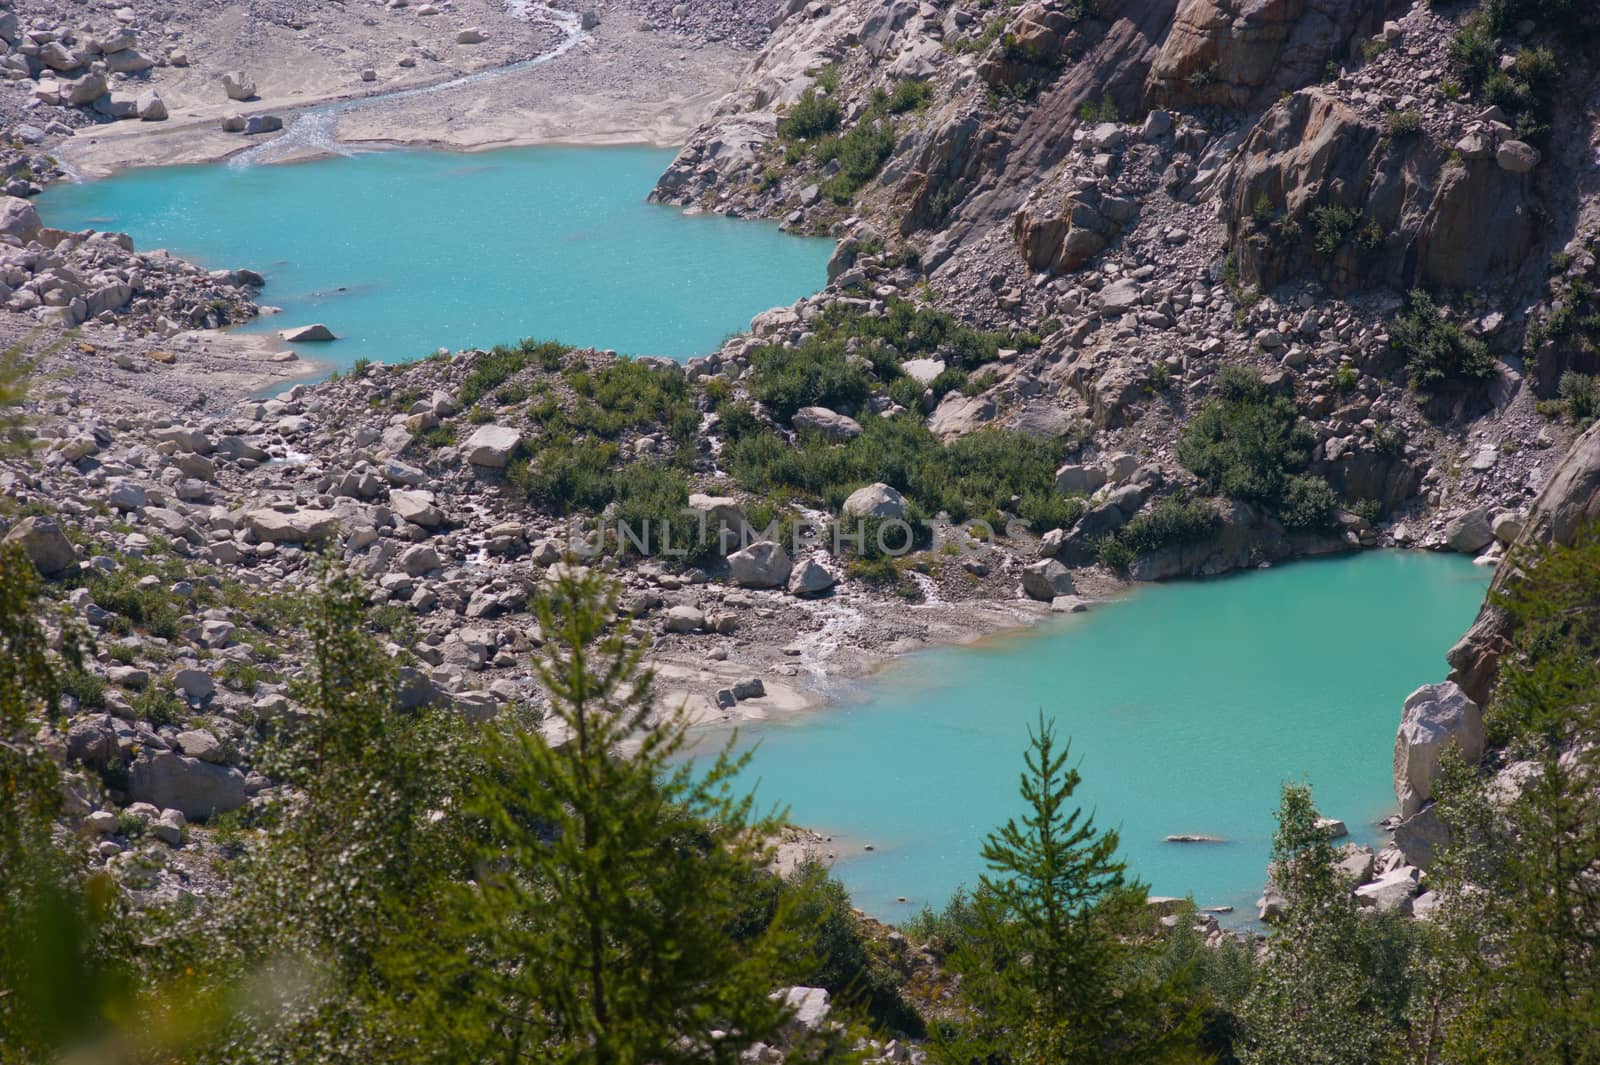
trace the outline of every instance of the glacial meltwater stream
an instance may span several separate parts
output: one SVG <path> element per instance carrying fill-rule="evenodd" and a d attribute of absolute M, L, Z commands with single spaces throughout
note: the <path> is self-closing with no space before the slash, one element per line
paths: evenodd
<path fill-rule="evenodd" d="M 128 232 L 142 251 L 162 247 L 215 268 L 249 267 L 268 277 L 260 302 L 284 309 L 243 328 L 256 333 L 323 321 L 341 340 L 299 347 L 300 355 L 342 368 L 361 358 L 393 362 L 416 358 L 441 347 L 485 346 L 531 336 L 646 355 L 685 357 L 714 351 L 726 335 L 746 329 L 752 315 L 821 289 L 833 241 L 783 235 L 772 223 L 736 220 L 645 203 L 646 196 L 674 153 L 655 149 L 539 147 L 467 155 L 419 151 L 379 151 L 288 165 L 236 167 L 222 165 L 129 171 L 107 180 L 53 186 L 36 201 L 47 225 Z"/>
<path fill-rule="evenodd" d="M 748 773 L 762 802 L 789 805 L 795 823 L 839 834 L 837 871 L 863 909 L 890 920 L 904 919 L 925 903 L 940 907 L 955 888 L 979 880 L 981 839 L 1008 817 L 1022 815 L 1016 788 L 1029 728 L 1041 709 L 1072 742 L 1072 756 L 1084 777 L 1078 796 L 1104 827 L 1120 827 L 1123 854 L 1155 894 L 1193 895 L 1198 905 L 1233 904 L 1238 919 L 1250 918 L 1264 878 L 1279 789 L 1284 780 L 1309 780 L 1323 812 L 1347 821 L 1353 838 L 1370 843 L 1379 835 L 1374 822 L 1394 810 L 1390 753 L 1403 698 L 1418 685 L 1442 679 L 1444 653 L 1469 624 L 1482 599 L 1488 573 L 1459 556 L 1383 552 L 1304 562 L 1219 579 L 1140 587 L 1126 599 L 1013 636 L 911 656 L 870 681 L 842 705 L 790 721 L 742 730 L 740 744 L 760 742 Z M 1214 835 L 1226 843 L 1166 843 L 1165 836 Z M 713 734 L 700 740 L 701 754 L 727 738 Z"/>

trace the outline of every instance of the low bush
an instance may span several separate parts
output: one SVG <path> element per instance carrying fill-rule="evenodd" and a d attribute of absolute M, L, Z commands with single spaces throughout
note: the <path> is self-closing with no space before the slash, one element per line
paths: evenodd
<path fill-rule="evenodd" d="M 850 362 L 842 342 L 812 337 L 796 347 L 772 345 L 756 349 L 750 353 L 751 369 L 750 394 L 778 418 L 787 422 L 802 406 L 855 409 L 867 399 L 872 389 L 866 372 Z"/>
<path fill-rule="evenodd" d="M 839 127 L 842 115 L 839 104 L 830 97 L 818 94 L 814 89 L 807 89 L 796 103 L 789 107 L 778 123 L 778 135 L 787 140 L 811 140 L 832 132 Z"/>
<path fill-rule="evenodd" d="M 929 515 L 946 511 L 955 522 L 980 517 L 1003 532 L 1003 524 L 995 520 L 1011 512 L 1039 531 L 1072 525 L 1083 511 L 1083 502 L 1054 492 L 1054 473 L 1074 445 L 1069 440 L 1041 441 L 998 430 L 983 430 L 942 445 L 917 418 L 867 419 L 862 435 L 841 445 L 803 437 L 796 446 L 769 432 L 758 432 L 736 439 L 724 451 L 724 464 L 746 490 L 762 496 L 795 496 L 816 500 L 836 510 L 857 487 L 878 481 L 893 485 Z"/>
<path fill-rule="evenodd" d="M 1324 531 L 1335 527 L 1339 500 L 1331 486 L 1324 478 L 1311 474 L 1301 474 L 1288 479 L 1279 509 L 1280 519 L 1286 528 L 1295 531 Z"/>
<path fill-rule="evenodd" d="M 516 346 L 500 345 L 477 357 L 472 370 L 463 383 L 459 395 L 462 407 L 470 407 L 527 367 L 536 365 L 549 370 L 558 369 L 571 347 L 555 342 L 541 342 L 530 338 L 521 340 Z"/>
<path fill-rule="evenodd" d="M 1181 431 L 1177 453 L 1181 462 L 1204 481 L 1211 490 L 1235 499 L 1275 503 L 1282 497 L 1289 477 L 1305 468 L 1314 439 L 1310 429 L 1301 424 L 1291 398 L 1270 392 L 1257 374 L 1229 365 L 1220 372 L 1214 395 L 1208 399 L 1194 419 Z"/>
<path fill-rule="evenodd" d="M 906 79 L 898 82 L 883 102 L 884 107 L 890 114 L 901 114 L 906 112 L 925 110 L 933 101 L 933 90 L 927 81 L 918 79 Z"/>
<path fill-rule="evenodd" d="M 818 144 L 815 159 L 820 165 L 837 159 L 839 171 L 824 184 L 823 189 L 837 204 L 848 204 L 859 190 L 875 177 L 893 150 L 896 140 L 893 123 L 886 118 L 871 117 L 870 113 L 847 132 L 837 138 Z"/>
<path fill-rule="evenodd" d="M 1425 389 L 1438 387 L 1452 381 L 1480 382 L 1494 375 L 1494 360 L 1484 341 L 1467 335 L 1457 323 L 1447 320 L 1427 293 L 1417 289 L 1409 295 L 1406 310 L 1390 325 L 1391 342 L 1395 350 L 1405 358 L 1409 378 L 1413 387 Z"/>

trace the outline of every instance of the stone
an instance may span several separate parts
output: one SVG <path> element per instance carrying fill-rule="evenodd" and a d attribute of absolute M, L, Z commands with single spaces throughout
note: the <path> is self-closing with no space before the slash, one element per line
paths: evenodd
<path fill-rule="evenodd" d="M 416 545 L 401 553 L 397 560 L 397 565 L 402 572 L 413 578 L 420 577 L 440 568 L 442 564 L 438 553 L 433 547 L 426 545 Z"/>
<path fill-rule="evenodd" d="M 220 127 L 224 132 L 241 133 L 246 129 L 247 121 L 243 114 L 234 113 L 224 114 L 220 121 Z"/>
<path fill-rule="evenodd" d="M 425 529 L 435 529 L 444 524 L 443 514 L 435 504 L 435 498 L 433 492 L 418 490 L 391 490 L 389 497 L 389 503 L 395 514 L 402 519 Z"/>
<path fill-rule="evenodd" d="M 278 331 L 280 336 L 284 340 L 291 343 L 331 341 L 337 339 L 334 333 L 324 324 L 318 323 Z"/>
<path fill-rule="evenodd" d="M 1046 602 L 1052 602 L 1059 597 L 1071 595 L 1075 591 L 1070 572 L 1065 565 L 1054 559 L 1047 559 L 1025 566 L 1022 572 L 1022 588 L 1030 598 Z"/>
<path fill-rule="evenodd" d="M 831 1011 L 830 996 L 827 990 L 820 988 L 797 986 L 784 991 L 784 1003 L 790 1014 L 790 1026 L 797 1034 L 817 1031 L 826 1021 Z"/>
<path fill-rule="evenodd" d="M 256 85 L 240 71 L 229 71 L 222 75 L 222 83 L 227 99 L 238 101 L 250 100 L 256 96 Z"/>
<path fill-rule="evenodd" d="M 27 200 L 13 196 L 0 197 L 0 236 L 10 236 L 25 245 L 34 240 L 44 226 L 35 207 Z"/>
<path fill-rule="evenodd" d="M 1491 520 L 1491 526 L 1494 537 L 1497 541 L 1508 545 L 1514 542 L 1520 534 L 1522 529 L 1522 519 L 1516 511 L 1502 511 L 1495 514 Z"/>
<path fill-rule="evenodd" d="M 886 483 L 878 482 L 855 491 L 844 501 L 843 514 L 859 519 L 873 518 L 890 519 L 903 519 L 905 512 L 905 499 L 899 491 Z"/>
<path fill-rule="evenodd" d="M 250 511 L 245 514 L 246 525 L 258 540 L 267 543 L 307 544 L 323 541 L 335 535 L 339 528 L 339 517 L 331 511 L 316 509 L 304 509 L 287 512 L 264 508 Z"/>
<path fill-rule="evenodd" d="M 226 759 L 223 746 L 216 736 L 208 730 L 198 729 L 179 733 L 174 740 L 184 755 L 215 764 L 225 763 Z"/>
<path fill-rule="evenodd" d="M 1448 746 L 1455 745 L 1469 764 L 1475 764 L 1483 757 L 1485 741 L 1483 716 L 1480 707 L 1465 694 L 1454 681 L 1420 687 L 1406 699 L 1394 749 L 1394 786 L 1402 818 L 1408 818 L 1417 813 L 1432 797 L 1432 788 L 1439 775 L 1441 755 Z"/>
<path fill-rule="evenodd" d="M 246 799 L 245 778 L 237 769 L 216 765 L 170 751 L 145 750 L 130 766 L 128 793 L 133 800 L 180 811 L 189 820 L 203 819 L 243 807 Z"/>
<path fill-rule="evenodd" d="M 736 699 L 740 701 L 765 697 L 766 691 L 763 681 L 759 678 L 748 678 L 732 685 L 731 690 Z"/>
<path fill-rule="evenodd" d="M 1056 488 L 1059 493 L 1071 495 L 1087 495 L 1097 490 L 1107 482 L 1106 472 L 1102 467 L 1076 464 L 1067 464 L 1056 470 Z"/>
<path fill-rule="evenodd" d="M 283 121 L 280 116 L 267 114 L 249 116 L 246 120 L 245 127 L 243 131 L 247 136 L 280 131 L 283 127 Z"/>
<path fill-rule="evenodd" d="M 127 74 L 141 73 L 156 66 L 155 60 L 134 48 L 126 48 L 105 55 L 103 59 L 108 70 L 114 73 Z"/>
<path fill-rule="evenodd" d="M 1124 314 L 1134 309 L 1140 304 L 1141 290 L 1138 282 L 1130 278 L 1125 278 L 1107 286 L 1101 293 L 1101 302 L 1102 312 L 1109 317 Z"/>
<path fill-rule="evenodd" d="M 699 631 L 705 626 L 705 617 L 702 611 L 694 607 L 686 605 L 679 605 L 670 608 L 667 612 L 664 624 L 665 631 L 669 633 L 687 634 Z"/>
<path fill-rule="evenodd" d="M 1335 871 L 1341 876 L 1355 884 L 1363 884 L 1372 878 L 1375 864 L 1375 858 L 1370 847 L 1352 846 L 1344 849 L 1342 855 L 1335 861 Z"/>
<path fill-rule="evenodd" d="M 787 588 L 790 594 L 800 598 L 811 598 L 823 595 L 831 591 L 836 582 L 833 574 L 825 567 L 813 559 L 808 559 L 794 568 L 790 575 Z"/>
<path fill-rule="evenodd" d="M 1410 913 L 1412 899 L 1418 886 L 1419 870 L 1413 866 L 1403 866 L 1380 875 L 1376 880 L 1356 888 L 1354 893 L 1360 906 L 1384 913 L 1391 912 Z"/>
<path fill-rule="evenodd" d="M 1520 140 L 1507 140 L 1500 144 L 1496 154 L 1496 161 L 1501 168 L 1512 173 L 1525 174 L 1537 168 L 1543 158 L 1538 149 Z"/>
<path fill-rule="evenodd" d="M 56 522 L 52 518 L 34 515 L 22 519 L 8 532 L 0 543 L 20 546 L 38 573 L 48 578 L 65 572 L 77 564 L 75 548 Z"/>
<path fill-rule="evenodd" d="M 790 577 L 792 565 L 787 553 L 781 545 L 773 541 L 760 541 L 728 556 L 731 578 L 736 585 L 747 588 L 775 588 L 784 586 Z"/>
<path fill-rule="evenodd" d="M 153 90 L 148 90 L 137 97 L 136 104 L 137 116 L 143 121 L 162 121 L 168 118 L 168 109 L 159 94 Z"/>
<path fill-rule="evenodd" d="M 109 86 L 104 75 L 92 72 L 77 79 L 62 83 L 65 101 L 69 104 L 78 106 L 91 105 L 107 94 Z"/>
<path fill-rule="evenodd" d="M 1429 805 L 1394 826 L 1393 835 L 1394 844 L 1404 856 L 1406 861 L 1422 869 L 1430 868 L 1440 852 L 1451 841 L 1449 828 L 1438 814 L 1435 806 Z"/>
<path fill-rule="evenodd" d="M 522 440 L 522 434 L 514 428 L 491 424 L 485 424 L 478 427 L 464 445 L 467 458 L 470 465 L 492 469 L 505 469 Z"/>
<path fill-rule="evenodd" d="M 488 38 L 484 31 L 475 27 L 461 30 L 457 35 L 456 40 L 457 44 L 476 44 L 485 42 Z"/>
<path fill-rule="evenodd" d="M 855 438 L 861 434 L 862 428 L 858 422 L 847 416 L 823 407 L 811 406 L 798 409 L 790 422 L 797 431 L 809 431 L 817 433 L 831 441 L 841 441 Z"/>
<path fill-rule="evenodd" d="M 173 679 L 173 686 L 187 698 L 197 702 L 209 699 L 215 692 L 215 683 L 210 674 L 198 669 L 186 668 L 177 671 Z"/>
<path fill-rule="evenodd" d="M 948 369 L 945 360 L 930 358 L 917 358 L 906 360 L 902 363 L 900 368 L 903 374 L 925 387 L 929 385 Z"/>
<path fill-rule="evenodd" d="M 1488 508 L 1477 508 L 1456 516 L 1447 523 L 1444 530 L 1446 545 L 1450 550 L 1461 553 L 1474 554 L 1486 547 L 1496 539 L 1490 521 Z"/>

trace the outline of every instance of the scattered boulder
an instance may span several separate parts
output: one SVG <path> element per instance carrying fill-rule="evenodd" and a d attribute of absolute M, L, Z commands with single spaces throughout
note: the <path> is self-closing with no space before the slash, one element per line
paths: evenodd
<path fill-rule="evenodd" d="M 1538 149 L 1520 140 L 1506 140 L 1499 145 L 1496 155 L 1496 160 L 1501 169 L 1521 175 L 1535 170 L 1543 159 Z"/>
<path fill-rule="evenodd" d="M 128 794 L 133 801 L 153 803 L 156 807 L 177 809 L 188 819 L 203 819 L 242 807 L 246 801 L 245 778 L 238 770 L 167 751 L 145 751 L 130 766 Z"/>
<path fill-rule="evenodd" d="M 287 512 L 264 508 L 246 512 L 245 519 L 248 527 L 258 540 L 270 543 L 305 544 L 320 542 L 334 536 L 339 528 L 338 516 L 328 510 L 304 509 Z"/>
<path fill-rule="evenodd" d="M 230 71 L 222 74 L 222 84 L 227 98 L 236 101 L 245 101 L 255 98 L 257 90 L 255 83 L 247 78 L 241 71 Z"/>
<path fill-rule="evenodd" d="M 22 244 L 26 245 L 37 237 L 43 225 L 36 208 L 27 200 L 14 196 L 0 197 L 0 236 L 13 237 Z"/>
<path fill-rule="evenodd" d="M 1459 515 L 1449 521 L 1445 527 L 1446 546 L 1454 552 L 1474 554 L 1486 547 L 1496 539 L 1488 508 L 1478 508 Z"/>
<path fill-rule="evenodd" d="M 1483 715 L 1478 704 L 1469 699 L 1454 681 L 1420 687 L 1406 699 L 1394 749 L 1394 786 L 1402 817 L 1408 818 L 1417 813 L 1432 797 L 1432 788 L 1439 774 L 1441 757 L 1447 746 L 1456 745 L 1469 763 L 1474 763 L 1483 757 L 1485 741 Z"/>
<path fill-rule="evenodd" d="M 57 523 L 51 518 L 35 515 L 21 519 L 6 535 L 1 543 L 20 546 L 40 575 L 48 578 L 63 573 L 75 565 L 77 561 L 75 549 Z"/>
<path fill-rule="evenodd" d="M 391 490 L 389 497 L 389 504 L 397 516 L 424 529 L 435 529 L 444 524 L 443 514 L 435 504 L 435 497 L 432 492 L 421 490 Z"/>
<path fill-rule="evenodd" d="M 465 443 L 465 452 L 470 465 L 492 469 L 505 469 L 511 457 L 522 441 L 522 434 L 514 428 L 491 424 L 485 424 L 478 427 Z"/>
<path fill-rule="evenodd" d="M 787 553 L 781 545 L 773 541 L 760 541 L 728 556 L 731 578 L 737 586 L 749 588 L 775 588 L 784 586 L 791 574 L 792 564 Z"/>
<path fill-rule="evenodd" d="M 843 503 L 843 512 L 847 515 L 860 519 L 870 518 L 899 519 L 904 517 L 906 504 L 903 495 L 890 485 L 879 482 L 854 491 Z"/>
<path fill-rule="evenodd" d="M 790 422 L 796 430 L 807 430 L 815 432 L 832 441 L 850 440 L 862 433 L 862 426 L 852 418 L 823 407 L 810 406 L 802 408 L 796 412 Z"/>
<path fill-rule="evenodd" d="M 835 578 L 829 570 L 813 559 L 809 559 L 794 567 L 788 581 L 788 591 L 793 595 L 800 598 L 811 598 L 821 596 L 832 590 L 835 584 Z"/>
<path fill-rule="evenodd" d="M 280 330 L 279 335 L 283 340 L 293 343 L 331 341 L 337 339 L 334 333 L 324 324 L 317 323 L 288 329 Z"/>
<path fill-rule="evenodd" d="M 484 31 L 475 27 L 461 30 L 457 35 L 456 43 L 466 45 L 484 43 L 488 38 Z"/>
<path fill-rule="evenodd" d="M 168 109 L 159 94 L 154 90 L 149 90 L 139 95 L 136 101 L 137 116 L 143 121 L 165 121 L 168 117 Z"/>
<path fill-rule="evenodd" d="M 1022 584 L 1024 592 L 1031 598 L 1046 602 L 1052 602 L 1058 597 L 1068 596 L 1075 592 L 1071 574 L 1067 567 L 1055 559 L 1046 559 L 1026 566 L 1022 572 Z"/>

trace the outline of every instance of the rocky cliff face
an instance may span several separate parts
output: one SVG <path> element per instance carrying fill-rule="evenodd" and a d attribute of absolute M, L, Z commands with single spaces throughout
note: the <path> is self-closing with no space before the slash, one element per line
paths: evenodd
<path fill-rule="evenodd" d="M 1571 545 L 1585 528 L 1600 519 L 1600 425 L 1595 425 L 1578 438 L 1558 465 L 1530 509 L 1513 548 L 1533 548 L 1552 545 Z M 1501 565 L 1492 581 L 1488 600 L 1470 630 L 1450 652 L 1451 678 L 1477 702 L 1487 702 L 1497 673 L 1499 659 L 1506 649 L 1507 632 L 1504 615 L 1495 606 L 1492 599 L 1520 577 L 1515 565 Z"/>
<path fill-rule="evenodd" d="M 1391 12 L 1402 14 L 1406 5 L 1388 0 L 1182 0 L 1145 84 L 1150 103 L 1160 106 L 1189 106 L 1212 105 L 1243 108 L 1323 79 L 1329 63 L 1351 57 L 1354 45 L 1378 32 Z"/>

